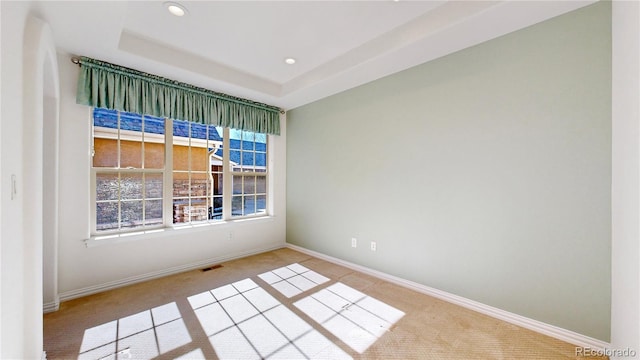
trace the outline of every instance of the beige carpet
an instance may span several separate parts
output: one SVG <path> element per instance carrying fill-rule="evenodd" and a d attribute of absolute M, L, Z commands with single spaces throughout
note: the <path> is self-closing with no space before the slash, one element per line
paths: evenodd
<path fill-rule="evenodd" d="M 44 346 L 48 359 L 249 359 L 253 358 L 292 359 L 578 359 L 575 346 L 489 317 L 351 270 L 289 249 L 283 249 L 224 263 L 220 267 L 206 271 L 196 270 L 61 303 L 60 311 L 44 315 Z"/>

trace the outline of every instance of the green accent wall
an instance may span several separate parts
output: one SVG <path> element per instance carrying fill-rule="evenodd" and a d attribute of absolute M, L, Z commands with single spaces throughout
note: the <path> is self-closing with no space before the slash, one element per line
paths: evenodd
<path fill-rule="evenodd" d="M 600 2 L 290 111 L 287 116 L 287 242 L 368 267 L 604 341 L 610 339 L 611 228 L 611 3 Z M 351 237 L 358 238 L 358 248 L 351 248 Z M 370 251 L 369 242 L 377 242 L 377 252 Z"/>

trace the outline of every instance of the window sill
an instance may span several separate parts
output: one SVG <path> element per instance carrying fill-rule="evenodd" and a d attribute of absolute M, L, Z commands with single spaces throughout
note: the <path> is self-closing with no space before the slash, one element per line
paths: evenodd
<path fill-rule="evenodd" d="M 161 228 L 120 233 L 100 235 L 94 235 L 84 240 L 85 246 L 89 248 L 103 245 L 120 243 L 140 240 L 145 239 L 151 239 L 186 234 L 190 234 L 214 229 L 217 230 L 232 226 L 238 226 L 242 224 L 253 224 L 257 223 L 270 222 L 274 221 L 274 216 L 262 216 L 258 217 L 253 217 L 208 223 L 196 224 Z"/>

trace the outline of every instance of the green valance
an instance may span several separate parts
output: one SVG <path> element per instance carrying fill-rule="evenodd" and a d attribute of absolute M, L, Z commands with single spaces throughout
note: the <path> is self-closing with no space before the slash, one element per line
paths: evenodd
<path fill-rule="evenodd" d="M 132 69 L 85 57 L 80 57 L 79 62 L 81 70 L 78 82 L 76 103 L 89 106 L 189 121 L 276 135 L 280 134 L 279 108 L 227 95 Z"/>

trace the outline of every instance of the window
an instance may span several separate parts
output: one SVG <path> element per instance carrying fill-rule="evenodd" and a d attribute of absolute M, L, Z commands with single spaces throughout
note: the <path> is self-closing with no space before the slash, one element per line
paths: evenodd
<path fill-rule="evenodd" d="M 267 135 L 263 134 L 229 129 L 184 121 L 167 119 L 103 109 L 93 109 L 93 155 L 91 176 L 92 184 L 92 233 L 101 234 L 131 230 L 160 228 L 168 226 L 210 222 L 242 217 L 267 215 Z"/>
<path fill-rule="evenodd" d="M 163 220 L 163 209 L 162 205 L 164 158 L 164 120 L 156 118 L 127 113 L 111 113 L 95 110 L 94 115 L 93 178 L 95 185 L 95 231 L 120 230 L 161 225 Z"/>
<path fill-rule="evenodd" d="M 212 219 L 221 219 L 223 202 L 222 165 L 222 158 L 215 154 L 223 145 L 222 137 L 223 129 L 210 125 L 197 124 L 185 121 L 173 120 L 173 182 L 173 223 L 189 223 Z"/>
<path fill-rule="evenodd" d="M 236 217 L 257 214 L 264 214 L 266 211 L 266 185 L 267 181 L 266 172 L 266 135 L 245 131 L 234 131 L 230 131 L 233 135 L 230 141 L 230 155 L 229 159 L 232 168 L 233 184 L 232 211 L 232 216 Z"/>

